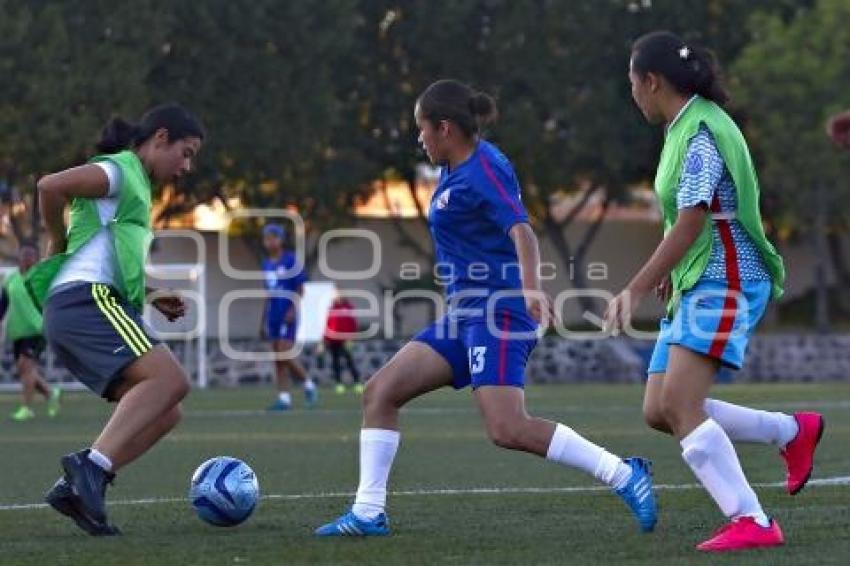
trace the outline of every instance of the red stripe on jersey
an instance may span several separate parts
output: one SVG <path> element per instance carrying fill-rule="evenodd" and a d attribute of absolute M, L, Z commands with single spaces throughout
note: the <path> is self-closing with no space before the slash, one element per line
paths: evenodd
<path fill-rule="evenodd" d="M 489 163 L 482 153 L 479 153 L 479 158 L 483 169 L 488 177 L 494 184 L 497 188 L 502 199 L 507 202 L 514 212 L 519 215 L 523 214 L 522 210 L 513 199 L 511 199 L 505 188 L 496 176 Z"/>
<path fill-rule="evenodd" d="M 737 311 L 737 297 L 741 289 L 740 273 L 738 259 L 730 224 L 728 220 L 719 219 L 715 220 L 724 251 L 727 285 L 727 292 L 724 300 L 723 311 L 715 336 L 709 351 L 709 356 L 717 359 L 721 359 L 734 325 Z M 715 194 L 711 204 L 711 212 L 721 212 L 719 197 Z"/>

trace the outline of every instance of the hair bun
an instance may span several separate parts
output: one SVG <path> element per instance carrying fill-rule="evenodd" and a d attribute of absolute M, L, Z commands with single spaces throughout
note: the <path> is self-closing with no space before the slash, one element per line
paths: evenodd
<path fill-rule="evenodd" d="M 481 127 L 496 120 L 498 113 L 496 103 L 492 96 L 483 92 L 476 92 L 470 99 L 469 104 L 470 110 Z"/>

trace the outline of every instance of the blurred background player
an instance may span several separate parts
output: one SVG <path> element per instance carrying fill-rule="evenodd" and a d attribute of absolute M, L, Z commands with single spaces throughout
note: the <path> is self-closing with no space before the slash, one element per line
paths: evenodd
<path fill-rule="evenodd" d="M 285 248 L 285 230 L 281 224 L 269 223 L 263 227 L 263 245 L 266 255 L 262 261 L 262 268 L 265 274 L 265 286 L 269 293 L 264 306 L 260 332 L 262 338 L 270 340 L 274 353 L 285 354 L 291 352 L 294 346 L 298 329 L 299 302 L 303 294 L 307 276 L 303 268 L 295 270 L 297 258 L 293 252 Z M 277 399 L 267 408 L 271 411 L 286 411 L 292 407 L 291 389 L 291 374 L 303 383 L 305 402 L 308 407 L 314 407 L 318 400 L 318 393 L 316 385 L 296 357 L 291 359 L 279 359 L 275 361 L 275 376 L 278 393 Z"/>
<path fill-rule="evenodd" d="M 344 358 L 351 376 L 354 389 L 357 394 L 362 394 L 363 386 L 360 380 L 360 375 L 350 350 L 351 346 L 351 337 L 357 330 L 357 321 L 353 314 L 353 306 L 344 296 L 337 296 L 334 300 L 329 311 L 323 340 L 325 349 L 330 353 L 332 361 L 332 368 L 336 383 L 335 390 L 338 395 L 346 393 L 346 387 L 342 380 L 342 361 Z"/>
<path fill-rule="evenodd" d="M 764 314 L 769 301 L 782 295 L 785 276 L 783 260 L 766 237 L 761 220 L 757 175 L 743 134 L 721 106 L 728 100 L 712 52 L 686 43 L 670 32 L 654 32 L 639 38 L 633 46 L 629 76 L 635 102 L 650 124 L 665 124 L 665 141 L 654 183 L 665 227 L 663 241 L 622 293 L 611 301 L 606 315 L 609 329 L 629 328 L 631 316 L 643 298 L 654 291 L 669 304 L 649 366 L 644 403 L 645 418 L 651 427 L 675 436 L 680 442 L 683 458 L 730 522 L 696 548 L 713 552 L 782 545 L 785 539 L 777 522 L 766 515 L 757 496 L 746 479 L 731 441 L 754 442 L 779 447 L 787 468 L 787 490 L 794 495 L 803 488 L 811 475 L 815 450 L 823 429 L 823 419 L 818 413 L 787 414 L 757 410 L 707 398 L 720 366 L 741 369 L 750 336 Z"/>
<path fill-rule="evenodd" d="M 92 446 L 60 458 L 63 474 L 45 496 L 47 503 L 92 536 L 121 534 L 107 519 L 105 491 L 119 470 L 143 455 L 180 422 L 182 400 L 190 390 L 188 376 L 167 346 L 157 340 L 143 322 L 140 314 L 150 291 L 145 285 L 145 264 L 152 236 L 151 201 L 154 184 L 172 184 L 189 172 L 203 141 L 204 130 L 197 118 L 177 104 L 167 104 L 150 109 L 136 125 L 116 117 L 107 124 L 97 145 L 98 154 L 86 164 L 42 177 L 37 183 L 43 220 L 50 239 L 49 258 L 34 266 L 25 276 L 29 295 L 43 311 L 46 339 L 58 358 L 80 382 L 108 401 L 118 405 Z M 185 315 L 185 304 L 179 294 L 158 292 L 150 303 L 171 322 Z M 71 209 L 67 229 L 64 214 L 67 204 Z"/>
<path fill-rule="evenodd" d="M 61 391 L 59 387 L 50 388 L 41 374 L 38 361 L 45 346 L 43 335 L 43 322 L 41 312 L 36 308 L 26 293 L 23 277 L 38 260 L 38 249 L 30 243 L 22 243 L 19 249 L 17 269 L 9 274 L 4 281 L 0 299 L 0 319 L 6 318 L 6 339 L 12 341 L 15 367 L 21 381 L 23 403 L 11 416 L 12 420 L 21 421 L 30 420 L 36 416 L 33 406 L 35 392 L 42 394 L 47 402 L 47 415 L 54 418 L 59 412 Z"/>
<path fill-rule="evenodd" d="M 836 145 L 844 149 L 850 149 L 850 110 L 846 110 L 831 117 L 827 124 L 827 132 L 829 136 Z"/>
<path fill-rule="evenodd" d="M 430 202 L 429 223 L 437 260 L 457 275 L 446 286 L 447 314 L 414 337 L 369 380 L 363 399 L 364 418 L 360 438 L 360 481 L 352 510 L 316 530 L 317 536 L 382 536 L 391 532 L 385 510 L 388 478 L 399 442 L 399 410 L 411 400 L 442 387 L 471 388 L 490 440 L 499 447 L 537 455 L 557 464 L 583 470 L 611 488 L 630 508 L 643 531 L 652 531 L 658 516 L 649 463 L 641 458 L 622 459 L 590 441 L 563 424 L 531 416 L 526 411 L 524 389 L 526 361 L 536 345 L 538 326 L 554 322 L 551 299 L 542 292 L 539 274 L 540 257 L 538 243 L 521 200 L 520 187 L 512 165 L 500 150 L 479 136 L 480 129 L 497 116 L 495 101 L 487 94 L 476 92 L 458 81 L 444 80 L 431 84 L 417 99 L 414 114 L 421 144 L 432 163 L 441 166 L 440 180 Z M 488 525 L 470 526 L 470 533 Z"/>

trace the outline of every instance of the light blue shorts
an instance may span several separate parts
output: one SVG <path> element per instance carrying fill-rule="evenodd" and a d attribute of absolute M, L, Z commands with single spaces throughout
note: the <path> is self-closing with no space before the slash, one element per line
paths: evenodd
<path fill-rule="evenodd" d="M 739 370 L 742 366 L 748 342 L 755 328 L 764 315 L 771 293 L 771 281 L 742 281 L 740 291 L 731 291 L 726 282 L 720 281 L 703 280 L 683 294 L 678 309 L 673 318 L 662 319 L 659 333 L 647 374 L 665 373 L 667 369 L 670 345 L 678 345 L 716 360 L 729 367 Z"/>

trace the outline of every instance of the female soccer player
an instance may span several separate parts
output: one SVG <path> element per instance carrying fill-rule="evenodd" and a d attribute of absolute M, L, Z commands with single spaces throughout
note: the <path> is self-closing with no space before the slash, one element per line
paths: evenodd
<path fill-rule="evenodd" d="M 666 233 L 659 247 L 622 293 L 610 303 L 606 316 L 610 328 L 626 328 L 637 304 L 655 288 L 664 300 L 670 298 L 670 318 L 664 319 L 650 366 L 644 404 L 645 417 L 650 426 L 679 438 L 684 459 L 731 522 L 696 548 L 706 551 L 722 551 L 783 544 L 783 535 L 776 521 L 768 518 L 744 475 L 730 440 L 773 444 L 781 450 L 787 466 L 787 489 L 792 495 L 802 490 L 811 473 L 815 448 L 823 429 L 823 417 L 814 413 L 781 414 L 751 409 L 706 398 L 720 365 L 740 369 L 750 335 L 762 317 L 768 301 L 781 295 L 785 276 L 782 259 L 765 236 L 761 222 L 757 176 L 746 143 L 738 127 L 720 107 L 727 99 L 711 52 L 687 45 L 670 32 L 654 32 L 639 39 L 633 46 L 629 75 L 635 102 L 650 123 L 666 125 L 666 136 L 655 181 Z"/>
<path fill-rule="evenodd" d="M 335 380 L 337 384 L 335 390 L 338 395 L 346 393 L 346 387 L 342 380 L 342 360 L 345 360 L 351 376 L 355 393 L 362 394 L 364 390 L 358 369 L 350 350 L 351 335 L 357 331 L 357 319 L 352 315 L 353 307 L 346 297 L 341 296 L 335 298 L 329 311 L 323 340 L 324 346 L 330 353 L 332 360 L 332 367 Z"/>
<path fill-rule="evenodd" d="M 13 420 L 21 422 L 35 418 L 35 412 L 32 407 L 36 391 L 43 395 L 47 403 L 47 412 L 49 417 L 56 417 L 60 407 L 61 388 L 57 387 L 50 388 L 42 376 L 37 362 L 45 345 L 43 335 L 43 322 L 41 313 L 35 308 L 26 291 L 23 277 L 38 260 L 38 250 L 32 243 L 21 243 L 18 255 L 18 268 L 5 279 L 0 294 L 0 319 L 6 318 L 6 338 L 12 341 L 15 366 L 21 381 L 23 402 L 11 416 Z"/>
<path fill-rule="evenodd" d="M 284 247 L 285 235 L 284 227 L 279 224 L 271 223 L 263 228 L 263 244 L 266 254 L 262 262 L 266 288 L 270 293 L 265 302 L 260 332 L 262 337 L 271 341 L 273 350 L 277 353 L 289 352 L 294 346 L 297 332 L 299 303 L 307 277 L 303 270 L 295 272 L 296 259 L 295 254 Z M 298 360 L 293 358 L 275 360 L 275 374 L 278 393 L 277 398 L 267 410 L 274 411 L 288 411 L 292 406 L 290 373 L 303 383 L 306 406 L 314 407 L 318 399 L 318 391 L 315 383 Z"/>
<path fill-rule="evenodd" d="M 426 88 L 414 106 L 420 142 L 431 161 L 443 167 L 438 187 L 431 198 L 429 222 L 441 271 L 446 274 L 448 313 L 408 342 L 367 384 L 363 402 L 364 418 L 360 439 L 360 484 L 352 510 L 316 531 L 319 536 L 360 535 L 386 535 L 390 531 L 385 509 L 388 476 L 399 443 L 398 418 L 400 408 L 413 399 L 438 388 L 450 385 L 458 389 L 471 385 L 489 437 L 499 447 L 531 453 L 562 465 L 580 468 L 613 488 L 635 514 L 642 530 L 651 531 L 656 521 L 656 506 L 648 461 L 638 458 L 623 460 L 589 441 L 565 425 L 527 415 L 523 389 L 525 364 L 536 343 L 537 323 L 553 321 L 550 299 L 540 291 L 538 244 L 521 201 L 519 184 L 509 160 L 493 145 L 479 137 L 480 127 L 496 117 L 494 99 L 454 80 L 441 80 Z"/>
<path fill-rule="evenodd" d="M 64 474 L 46 495 L 46 501 L 91 535 L 112 535 L 120 532 L 108 522 L 105 506 L 105 485 L 113 480 L 115 473 L 148 450 L 180 421 L 180 402 L 189 391 L 188 377 L 168 348 L 156 340 L 145 326 L 140 315 L 146 295 L 144 265 L 151 237 L 151 184 L 171 183 L 190 171 L 205 134 L 200 122 L 182 107 L 172 104 L 152 108 L 136 126 L 115 118 L 105 128 L 97 148 L 100 154 L 87 164 L 45 176 L 38 183 L 44 223 L 50 236 L 50 258 L 29 270 L 26 283 L 36 306 L 43 307 L 46 338 L 60 361 L 88 388 L 117 405 L 101 434 L 89 448 L 60 458 Z M 185 305 L 179 296 L 164 294 L 153 300 L 153 305 L 171 321 L 184 315 Z M 70 223 L 66 230 L 63 209 L 70 202 Z"/>

